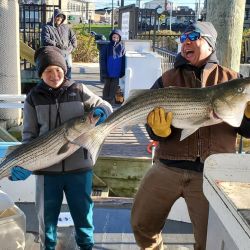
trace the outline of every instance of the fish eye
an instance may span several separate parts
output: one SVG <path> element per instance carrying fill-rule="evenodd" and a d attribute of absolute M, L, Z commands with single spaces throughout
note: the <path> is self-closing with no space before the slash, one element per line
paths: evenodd
<path fill-rule="evenodd" d="M 239 87 L 237 91 L 239 92 L 237 93 L 241 93 L 245 90 L 244 89 L 243 87 Z"/>

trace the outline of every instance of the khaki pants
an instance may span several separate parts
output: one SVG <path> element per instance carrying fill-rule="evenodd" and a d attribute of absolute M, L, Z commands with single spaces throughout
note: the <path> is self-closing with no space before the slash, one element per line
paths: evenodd
<path fill-rule="evenodd" d="M 163 242 L 161 233 L 168 215 L 173 204 L 179 197 L 183 197 L 186 202 L 191 221 L 192 221 L 195 240 L 196 241 L 195 248 L 197 250 L 202 250 L 206 248 L 207 223 L 208 221 L 208 202 L 205 197 L 202 190 L 203 180 L 203 174 L 198 172 L 183 169 L 168 167 L 157 161 L 147 173 L 142 181 L 134 200 L 131 217 L 131 221 L 132 227 L 137 244 L 142 249 L 163 250 Z"/>

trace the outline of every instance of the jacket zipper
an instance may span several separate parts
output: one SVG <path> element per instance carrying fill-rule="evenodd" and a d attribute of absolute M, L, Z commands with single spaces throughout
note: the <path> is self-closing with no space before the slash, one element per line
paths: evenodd
<path fill-rule="evenodd" d="M 200 157 L 200 144 L 201 146 L 200 139 L 200 132 L 198 129 L 197 135 L 197 139 L 198 141 L 197 146 L 198 144 L 197 153 L 197 157 Z"/>
<path fill-rule="evenodd" d="M 200 157 L 200 149 L 201 145 L 200 138 L 200 130 L 198 130 L 197 133 L 197 140 L 198 140 L 197 145 L 198 149 L 197 147 L 197 157 Z M 206 86 L 203 86 L 203 76 L 204 70 L 205 69 L 201 70 L 200 77 L 201 86 L 199 87 L 203 88 Z"/>
<path fill-rule="evenodd" d="M 61 120 L 59 106 L 58 98 L 55 99 L 56 105 L 56 111 L 57 109 L 56 118 L 56 122 L 55 126 L 56 128 L 59 124 L 60 127 L 61 123 Z M 65 172 L 65 160 L 62 160 L 62 172 Z"/>

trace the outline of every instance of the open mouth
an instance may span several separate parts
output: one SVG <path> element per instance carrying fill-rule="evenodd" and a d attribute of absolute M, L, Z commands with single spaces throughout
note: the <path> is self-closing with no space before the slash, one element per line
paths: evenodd
<path fill-rule="evenodd" d="M 194 53 L 194 51 L 192 50 L 186 50 L 185 53 L 185 57 L 188 58 L 192 57 Z"/>

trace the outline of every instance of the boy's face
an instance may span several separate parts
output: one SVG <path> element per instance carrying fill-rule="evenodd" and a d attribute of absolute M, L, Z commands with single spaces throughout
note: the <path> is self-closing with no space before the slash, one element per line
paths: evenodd
<path fill-rule="evenodd" d="M 48 66 L 43 72 L 41 77 L 45 83 L 49 86 L 53 88 L 57 88 L 61 86 L 64 80 L 64 72 L 62 68 L 58 66 Z"/>
<path fill-rule="evenodd" d="M 112 37 L 112 41 L 117 42 L 115 43 L 119 42 L 120 38 L 121 37 L 117 34 L 113 34 Z"/>

